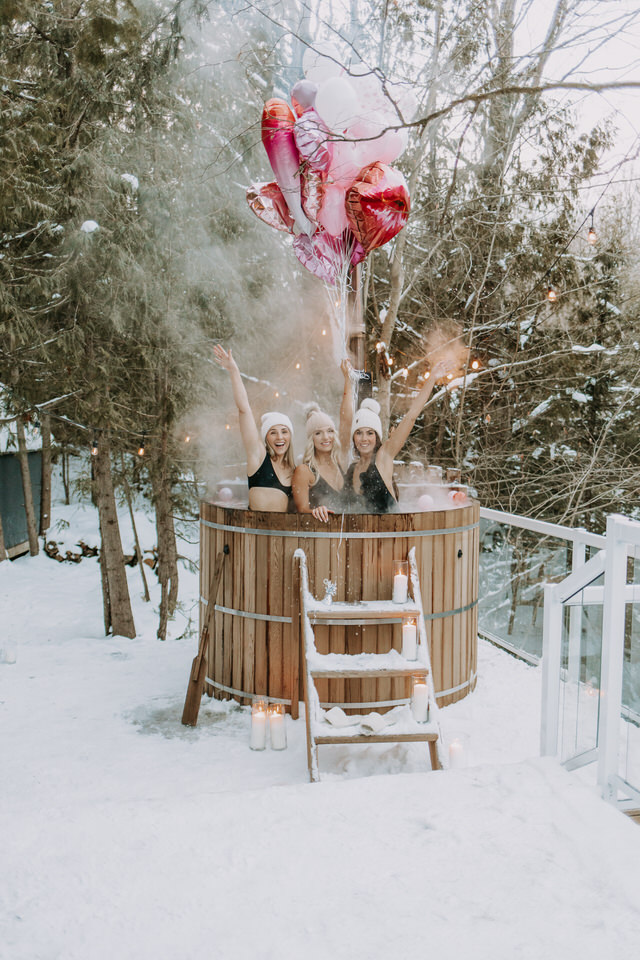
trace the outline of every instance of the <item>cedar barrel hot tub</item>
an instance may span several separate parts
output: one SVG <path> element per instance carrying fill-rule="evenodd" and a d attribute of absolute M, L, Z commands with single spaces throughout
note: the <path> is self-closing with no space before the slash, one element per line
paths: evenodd
<path fill-rule="evenodd" d="M 215 628 L 209 648 L 206 691 L 215 697 L 248 703 L 255 694 L 284 701 L 294 717 L 298 714 L 299 685 L 298 602 L 297 572 L 292 564 L 295 550 L 302 547 L 307 557 L 311 592 L 320 599 L 325 596 L 325 578 L 337 585 L 336 600 L 391 599 L 394 559 L 406 559 L 409 549 L 415 547 L 436 694 L 440 707 L 463 698 L 476 686 L 479 529 L 479 504 L 473 501 L 448 509 L 378 515 L 360 514 L 334 515 L 325 525 L 309 515 L 249 511 L 203 500 L 200 513 L 200 617 L 203 624 L 215 558 L 225 545 L 229 546 L 216 603 Z M 314 628 L 318 652 L 387 652 L 393 647 L 401 649 L 401 620 L 376 625 L 331 627 L 331 647 L 327 626 Z M 369 703 L 382 710 L 408 695 L 405 679 L 327 680 L 317 683 L 321 700 L 345 705 Z"/>

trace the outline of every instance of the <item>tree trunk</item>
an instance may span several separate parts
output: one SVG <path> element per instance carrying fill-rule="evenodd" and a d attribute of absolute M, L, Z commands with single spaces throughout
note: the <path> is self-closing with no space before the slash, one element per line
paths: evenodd
<path fill-rule="evenodd" d="M 39 532 L 41 536 L 45 536 L 46 532 L 50 528 L 51 506 L 51 440 L 50 417 L 44 414 L 41 419 L 42 453 L 42 471 L 40 517 L 40 527 Z"/>
<path fill-rule="evenodd" d="M 3 531 L 2 520 L 1 513 L 0 516 L 0 562 L 9 558 L 6 550 Z"/>
<path fill-rule="evenodd" d="M 126 473 L 125 463 L 123 454 L 121 454 L 121 461 L 123 485 L 129 511 L 134 538 L 136 555 L 143 585 L 143 597 L 146 602 L 150 602 L 150 597 L 145 572 L 142 553 L 140 546 L 134 514 L 130 487 Z"/>
<path fill-rule="evenodd" d="M 39 548 L 35 512 L 26 443 L 26 438 L 23 418 L 19 416 L 16 420 L 16 428 L 18 443 L 18 455 L 21 469 L 24 503 L 27 525 L 30 555 L 34 556 L 38 554 Z"/>
<path fill-rule="evenodd" d="M 153 473 L 152 480 L 156 518 L 156 527 L 158 543 L 158 576 L 161 588 L 160 614 L 157 635 L 159 639 L 166 640 L 167 621 L 175 611 L 178 594 L 178 580 L 177 551 L 169 485 L 166 479 L 166 470 L 159 474 Z"/>
<path fill-rule="evenodd" d="M 61 455 L 62 475 L 62 479 L 65 497 L 65 505 L 70 505 L 69 465 L 69 456 L 65 446 L 63 447 Z"/>
<path fill-rule="evenodd" d="M 112 480 L 110 451 L 107 436 L 101 435 L 97 456 L 92 458 L 95 468 L 95 490 L 100 519 L 101 541 L 101 560 L 103 576 L 103 596 L 108 605 L 108 617 L 105 613 L 105 624 L 109 619 L 113 634 L 133 638 L 136 634 L 128 587 Z M 108 597 L 104 597 L 104 588 L 106 584 Z"/>

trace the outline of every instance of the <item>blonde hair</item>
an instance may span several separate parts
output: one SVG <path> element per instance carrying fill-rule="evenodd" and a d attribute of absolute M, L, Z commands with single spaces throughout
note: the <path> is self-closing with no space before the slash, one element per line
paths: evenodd
<path fill-rule="evenodd" d="M 293 439 L 292 436 L 288 449 L 283 456 L 283 463 L 293 471 L 295 469 L 296 465 L 293 453 Z M 265 447 L 271 459 L 274 460 L 277 458 L 277 454 L 265 438 Z"/>
<path fill-rule="evenodd" d="M 316 484 L 320 477 L 319 467 L 316 460 L 314 439 L 312 434 L 308 440 L 303 454 L 302 463 L 308 466 L 314 478 L 312 486 Z M 338 469 L 340 469 L 339 455 L 341 450 L 341 446 L 336 432 L 334 430 L 334 440 L 330 455 L 331 460 Z"/>

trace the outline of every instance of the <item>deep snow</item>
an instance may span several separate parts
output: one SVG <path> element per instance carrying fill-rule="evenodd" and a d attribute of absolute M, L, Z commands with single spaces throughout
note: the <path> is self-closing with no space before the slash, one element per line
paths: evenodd
<path fill-rule="evenodd" d="M 440 713 L 446 740 L 461 738 L 469 748 L 467 769 L 429 773 L 425 745 L 321 748 L 321 784 L 308 784 L 303 721 L 288 721 L 288 750 L 249 751 L 249 711 L 234 704 L 204 700 L 196 730 L 179 723 L 197 633 L 183 635 L 196 611 L 197 576 L 183 569 L 182 608 L 166 644 L 155 640 L 155 610 L 142 602 L 138 569 L 128 571 L 139 634 L 135 640 L 103 636 L 98 561 L 88 558 L 77 564 L 57 563 L 43 555 L 0 564 L 0 649 L 17 642 L 16 663 L 0 663 L 0 723 L 2 746 L 2 785 L 0 793 L 0 959 L 5 960 L 180 960 L 200 954 L 233 960 L 294 957 L 368 960 L 435 956 L 459 960 L 618 957 L 635 955 L 640 937 L 640 830 L 555 761 L 538 759 L 540 672 L 481 642 L 477 692 Z M 93 508 L 56 504 L 53 517 L 70 525 L 52 536 L 71 548 L 79 539 L 97 542 Z M 154 545 L 150 522 L 139 514 L 143 547 Z M 155 605 L 159 596 L 154 574 L 148 573 Z M 123 535 L 129 540 L 129 522 L 122 514 Z"/>

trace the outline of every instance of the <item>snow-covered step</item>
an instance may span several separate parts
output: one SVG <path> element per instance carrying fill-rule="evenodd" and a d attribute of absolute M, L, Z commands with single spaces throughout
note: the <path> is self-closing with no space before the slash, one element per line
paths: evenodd
<path fill-rule="evenodd" d="M 331 653 L 327 654 L 320 654 L 316 651 L 307 653 L 307 663 L 311 676 L 315 679 L 322 679 L 334 677 L 357 678 L 426 676 L 429 672 L 427 664 L 422 660 L 406 660 L 396 649 L 384 654 L 363 653 L 355 655 Z"/>
<path fill-rule="evenodd" d="M 306 605 L 306 611 L 311 623 L 327 623 L 342 620 L 355 623 L 389 619 L 398 620 L 420 617 L 421 613 L 420 607 L 411 600 L 401 604 L 390 601 L 366 601 L 352 602 L 338 601 L 326 603 L 310 599 Z"/>
<path fill-rule="evenodd" d="M 356 743 L 392 741 L 397 742 L 435 742 L 438 738 L 438 727 L 436 723 L 418 723 L 413 717 L 410 707 L 405 705 L 393 709 L 384 714 L 376 713 L 348 715 L 336 707 L 324 713 L 322 717 L 313 721 L 312 726 L 313 736 L 316 743 Z"/>

